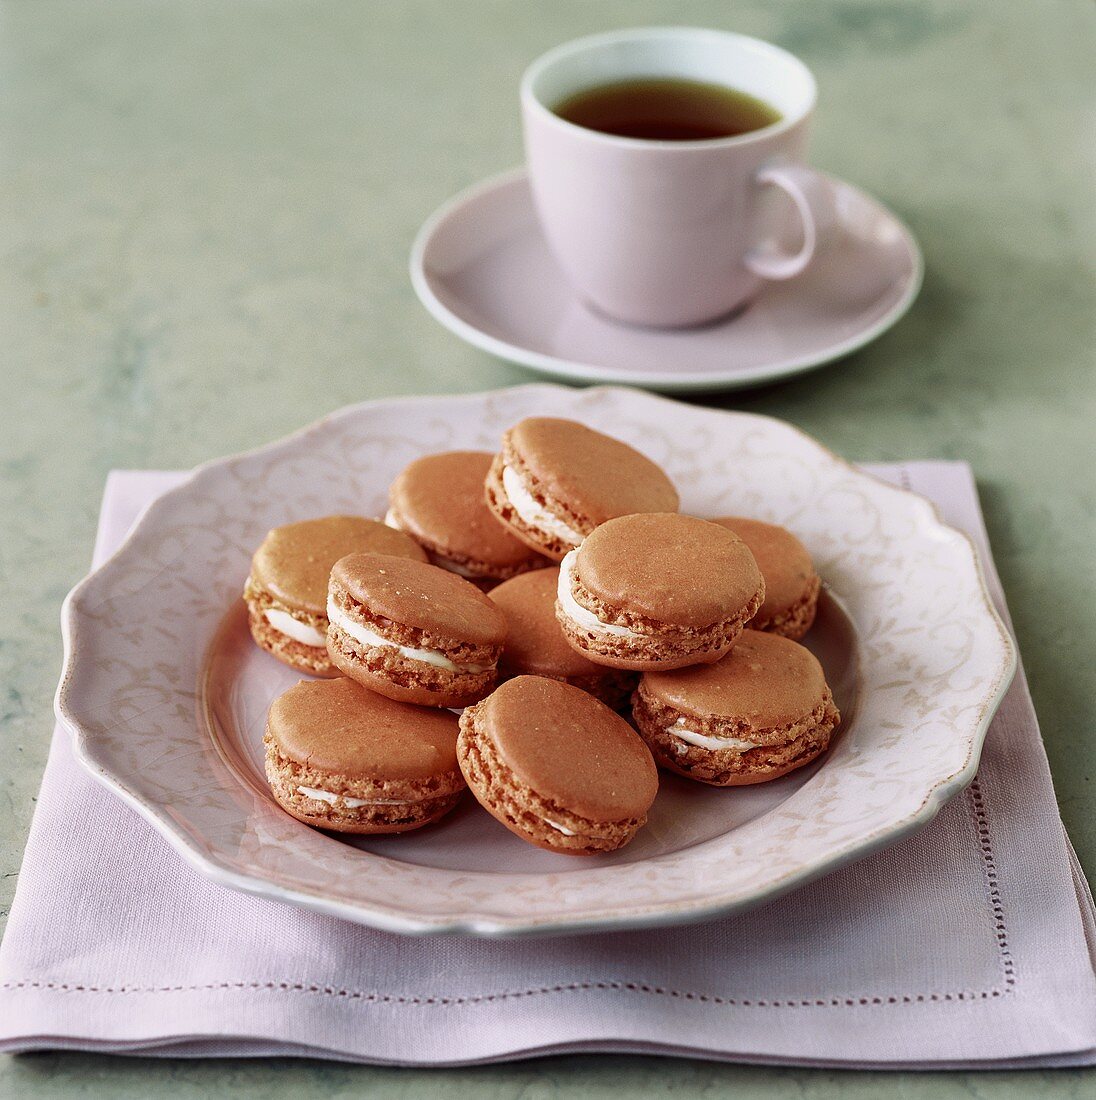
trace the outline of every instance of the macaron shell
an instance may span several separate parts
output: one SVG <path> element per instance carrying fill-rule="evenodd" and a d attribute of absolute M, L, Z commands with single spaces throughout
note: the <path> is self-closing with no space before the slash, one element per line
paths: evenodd
<path fill-rule="evenodd" d="M 509 496 L 504 479 L 506 469 L 511 466 L 523 484 L 528 483 L 520 465 L 508 452 L 495 456 L 484 484 L 485 498 L 488 508 L 502 527 L 532 550 L 550 561 L 559 562 L 577 543 L 560 532 L 550 532 L 523 519 Z M 577 542 L 592 528 L 592 523 L 572 513 L 559 500 L 550 498 L 533 485 L 528 489 L 534 500 L 558 521 L 578 534 Z"/>
<path fill-rule="evenodd" d="M 605 670 L 576 651 L 567 643 L 555 614 L 555 603 L 559 569 L 549 568 L 526 574 L 505 582 L 490 593 L 491 600 L 498 605 L 506 616 L 508 625 L 507 639 L 499 664 L 500 674 L 507 676 L 526 674 L 555 678 L 583 677 L 603 674 Z"/>
<path fill-rule="evenodd" d="M 535 808 L 538 800 L 532 792 L 516 787 L 499 790 L 495 775 L 497 762 L 485 761 L 479 754 L 480 749 L 490 750 L 490 745 L 477 743 L 472 732 L 462 736 L 458 743 L 458 757 L 469 788 L 481 806 L 503 826 L 527 843 L 544 850 L 563 854 L 581 856 L 595 855 L 614 850 L 626 844 L 634 835 L 636 828 L 618 826 L 614 835 L 607 834 L 591 841 L 577 835 L 568 836 L 553 828 Z"/>
<path fill-rule="evenodd" d="M 590 610 L 622 613 L 624 626 L 629 616 L 683 629 L 701 629 L 741 613 L 757 595 L 763 584 L 760 571 L 746 544 L 727 528 L 695 517 L 672 513 L 651 513 L 624 516 L 604 523 L 588 536 L 577 551 L 575 579 L 587 596 L 577 602 L 588 605 L 591 597 L 603 606 Z M 599 613 L 603 621 L 611 622 L 615 619 Z"/>
<path fill-rule="evenodd" d="M 357 516 L 333 515 L 281 526 L 270 531 L 254 555 L 251 570 L 252 580 L 278 601 L 296 610 L 323 614 L 326 606 L 328 578 L 332 567 L 340 558 L 353 553 L 378 553 L 426 562 L 426 553 L 409 535 L 391 528 L 377 520 Z"/>
<path fill-rule="evenodd" d="M 752 786 L 782 778 L 812 763 L 826 752 L 830 745 L 830 731 L 826 730 L 824 736 L 816 743 L 800 749 L 800 745 L 791 745 L 786 748 L 787 759 L 783 762 L 773 760 L 755 770 L 736 775 L 722 777 L 717 785 L 724 788 Z M 690 777 L 687 772 L 676 769 L 678 773 Z"/>
<path fill-rule="evenodd" d="M 457 769 L 456 746 L 458 719 L 449 711 L 416 707 L 375 694 L 349 678 L 342 677 L 323 681 L 303 681 L 274 700 L 268 713 L 267 730 L 284 756 L 315 771 L 335 773 L 353 779 L 407 782 L 428 781 Z"/>
<path fill-rule="evenodd" d="M 526 471 L 534 477 L 544 493 L 564 501 L 572 512 L 583 516 L 592 527 L 616 516 L 649 511 L 675 511 L 679 504 L 678 494 L 671 480 L 657 464 L 627 444 L 575 421 L 555 418 L 529 418 L 515 425 L 505 436 L 504 449 L 512 449 Z"/>
<path fill-rule="evenodd" d="M 492 668 L 481 673 L 455 673 L 426 666 L 414 668 L 390 648 L 375 648 L 363 653 L 345 651 L 338 646 L 340 641 L 333 632 L 329 635 L 328 652 L 333 664 L 338 671 L 370 691 L 395 701 L 424 708 L 459 708 L 475 703 L 491 691 L 496 679 L 496 670 Z"/>
<path fill-rule="evenodd" d="M 380 806 L 351 809 L 329 804 L 303 794 L 298 787 L 310 787 L 321 781 L 299 784 L 300 776 L 281 771 L 276 758 L 268 756 L 266 767 L 268 781 L 275 799 L 281 808 L 302 823 L 324 830 L 357 835 L 394 834 L 415 830 L 438 821 L 457 805 L 461 796 L 460 792 L 414 802 L 403 806 Z"/>
<path fill-rule="evenodd" d="M 645 673 L 649 671 L 682 669 L 703 663 L 718 662 L 730 651 L 740 631 L 736 629 L 720 633 L 710 632 L 699 644 L 670 646 L 655 635 L 641 645 L 630 644 L 626 647 L 617 644 L 614 639 L 597 651 L 590 647 L 585 636 L 574 632 L 567 633 L 568 627 L 564 625 L 565 635 L 572 646 L 580 653 L 589 655 L 590 659 L 608 669 L 624 672 Z"/>
<path fill-rule="evenodd" d="M 501 611 L 472 583 L 450 572 L 423 562 L 377 555 L 357 554 L 340 559 L 331 571 L 331 589 L 340 588 L 372 614 L 433 636 L 477 646 L 501 646 L 506 636 L 506 620 Z"/>
<path fill-rule="evenodd" d="M 389 501 L 400 527 L 432 552 L 491 576 L 504 576 L 545 565 L 546 561 L 500 524 L 487 506 L 484 496 L 484 484 L 494 456 L 489 452 L 455 451 L 426 456 L 413 462 L 401 472 L 390 488 Z"/>
<path fill-rule="evenodd" d="M 658 671 L 645 673 L 641 688 L 653 698 L 683 714 L 705 719 L 711 716 L 742 719 L 751 729 L 766 730 L 796 722 L 816 709 L 829 692 L 822 667 L 812 653 L 800 644 L 778 635 L 745 629 L 728 655 L 713 664 L 697 665 L 670 672 Z"/>
<path fill-rule="evenodd" d="M 825 716 L 817 726 L 779 746 L 761 746 L 746 753 L 735 755 L 703 751 L 691 746 L 682 754 L 667 739 L 667 735 L 651 729 L 640 718 L 638 726 L 660 766 L 684 777 L 704 784 L 723 788 L 755 785 L 781 778 L 811 763 L 828 750 L 837 717 Z"/>
<path fill-rule="evenodd" d="M 647 746 L 623 718 L 587 693 L 559 681 L 522 675 L 503 684 L 477 707 L 477 730 L 492 743 L 502 764 L 521 783 L 535 791 L 543 799 L 591 822 L 610 822 L 644 817 L 658 790 L 657 770 Z"/>
<path fill-rule="evenodd" d="M 501 607 L 508 621 L 507 640 L 498 665 L 500 680 L 524 674 L 563 680 L 590 693 L 617 711 L 625 707 L 639 677 L 635 673 L 596 664 L 572 647 L 565 637 L 554 610 L 559 570 L 548 568 L 521 575 L 501 584 L 490 593 L 491 599 Z"/>
<path fill-rule="evenodd" d="M 313 827 L 351 834 L 396 833 L 419 828 L 440 818 L 457 804 L 465 785 L 456 760 L 457 720 L 449 712 L 426 711 L 376 696 L 351 680 L 341 678 L 327 681 L 303 681 L 276 699 L 269 709 L 265 737 L 265 770 L 274 799 L 288 814 Z"/>
<path fill-rule="evenodd" d="M 800 540 L 787 528 L 750 518 L 728 516 L 712 520 L 737 534 L 751 550 L 765 583 L 765 599 L 752 624 L 758 629 L 780 628 L 778 632 L 793 638 L 802 637 L 813 621 L 820 582 L 809 553 Z"/>
<path fill-rule="evenodd" d="M 642 681 L 634 696 L 633 719 L 638 730 L 661 766 L 696 781 L 719 787 L 751 785 L 779 778 L 811 762 L 828 749 L 840 716 L 827 688 L 814 709 L 783 725 L 759 730 L 743 725 L 731 718 L 715 716 L 700 719 L 677 710 L 652 696 Z M 725 747 L 698 745 L 674 732 L 683 718 L 687 729 L 714 738 L 731 738 L 749 743 L 749 747 L 731 742 Z"/>
<path fill-rule="evenodd" d="M 262 601 L 258 599 L 251 599 L 247 601 L 249 629 L 256 644 L 278 660 L 300 672 L 328 678 L 339 674 L 331 661 L 326 648 L 315 647 L 299 642 L 273 627 L 265 617 Z M 326 621 L 316 616 L 310 624 L 322 634 L 326 627 Z"/>

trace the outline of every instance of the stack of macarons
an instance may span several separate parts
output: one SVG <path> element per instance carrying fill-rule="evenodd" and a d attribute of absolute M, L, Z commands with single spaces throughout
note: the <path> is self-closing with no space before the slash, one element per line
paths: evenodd
<path fill-rule="evenodd" d="M 658 465 L 629 445 L 574 421 L 540 417 L 522 421 L 505 434 L 499 452 L 454 451 L 415 460 L 392 482 L 385 521 L 332 515 L 272 529 L 256 552 L 244 592 L 254 642 L 280 661 L 324 681 L 303 681 L 272 703 L 265 736 L 267 776 L 277 803 L 302 822 L 334 832 L 403 832 L 436 822 L 457 804 L 465 785 L 487 811 L 529 844 L 568 854 L 594 854 L 622 847 L 643 826 L 658 789 L 657 766 L 709 785 L 727 787 L 774 780 L 824 753 L 840 719 L 820 664 L 799 642 L 814 619 L 821 584 L 804 545 L 784 528 L 740 516 L 707 520 L 680 513 L 675 485 Z"/>

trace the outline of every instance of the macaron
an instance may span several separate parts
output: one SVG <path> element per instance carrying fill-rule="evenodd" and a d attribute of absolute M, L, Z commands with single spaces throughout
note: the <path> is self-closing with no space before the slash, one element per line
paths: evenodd
<path fill-rule="evenodd" d="M 827 749 L 840 717 L 819 662 L 803 645 L 779 635 L 746 629 L 730 653 L 717 663 L 664 672 L 650 672 L 643 675 L 632 702 L 634 722 L 661 766 L 700 782 L 723 787 L 758 783 L 778 778 L 812 761 Z"/>
<path fill-rule="evenodd" d="M 552 418 L 524 419 L 504 435 L 501 452 L 496 455 L 486 479 L 487 504 L 498 519 L 518 538 L 540 553 L 558 562 L 601 523 L 618 516 L 642 512 L 676 512 L 680 501 L 673 483 L 659 466 L 629 445 L 571 420 Z"/>
<path fill-rule="evenodd" d="M 302 672 L 325 676 L 337 675 L 326 650 L 328 576 L 336 561 L 353 552 L 375 552 L 425 562 L 426 554 L 413 538 L 374 519 L 345 515 L 334 515 L 276 527 L 268 533 L 254 555 L 242 598 L 247 603 L 250 631 L 257 644 L 282 662 Z"/>
<path fill-rule="evenodd" d="M 541 848 L 566 854 L 589 855 L 616 850 L 628 842 L 643 825 L 658 788 L 657 768 L 645 743 L 622 717 L 587 693 L 571 685 L 543 677 L 519 676 L 500 685 L 489 697 L 462 712 L 457 752 L 461 769 L 473 794 L 496 819 L 522 839 Z"/>
<path fill-rule="evenodd" d="M 454 451 L 425 456 L 410 463 L 391 484 L 386 523 L 412 536 L 427 552 L 431 562 L 485 587 L 549 564 L 546 560 L 502 526 L 487 507 L 483 486 L 494 456 L 487 452 Z"/>
<path fill-rule="evenodd" d="M 726 527 L 676 512 L 627 515 L 602 524 L 562 560 L 555 611 L 569 645 L 595 663 L 623 669 L 669 669 L 717 660 L 728 651 L 763 602 L 765 590 L 761 574 L 747 545 Z"/>
<path fill-rule="evenodd" d="M 815 618 L 821 582 L 808 551 L 799 539 L 786 528 L 754 519 L 739 517 L 722 517 L 712 521 L 730 529 L 744 541 L 754 556 L 765 582 L 765 600 L 750 624 L 750 628 L 772 632 L 797 640 L 807 633 Z"/>
<path fill-rule="evenodd" d="M 615 709 L 621 709 L 629 700 L 638 680 L 638 674 L 593 663 L 573 648 L 566 640 L 555 614 L 558 569 L 553 567 L 521 575 L 501 584 L 490 593 L 490 598 L 505 614 L 508 626 L 506 642 L 499 663 L 499 675 L 503 680 L 522 675 L 540 676 L 565 682 L 588 692 Z"/>
<path fill-rule="evenodd" d="M 456 758 L 457 720 L 453 713 L 412 706 L 372 693 L 347 677 L 318 681 L 302 681 L 276 699 L 269 709 L 265 736 L 266 774 L 277 803 L 295 818 L 310 825 L 329 830 L 350 833 L 394 833 L 415 829 L 437 820 L 455 806 L 465 786 Z"/>
<path fill-rule="evenodd" d="M 332 663 L 345 675 L 391 699 L 435 707 L 460 707 L 484 697 L 493 686 L 506 632 L 505 616 L 478 587 L 454 574 L 424 562 L 384 555 L 352 554 L 339 560 L 330 573 L 327 609 L 328 620 L 327 647 Z"/>

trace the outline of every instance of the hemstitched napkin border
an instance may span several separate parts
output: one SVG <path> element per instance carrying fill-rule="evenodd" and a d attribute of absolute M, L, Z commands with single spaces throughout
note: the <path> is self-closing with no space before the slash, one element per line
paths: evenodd
<path fill-rule="evenodd" d="M 498 1060 L 566 1050 L 627 1050 L 797 1064 L 880 1066 L 1030 1065 L 1091 1064 L 1096 1060 L 1096 979 L 1093 974 L 1091 897 L 1061 828 L 1047 777 L 1039 819 L 1048 831 L 1043 847 L 1061 849 L 1061 884 L 1072 885 L 1072 909 L 1060 907 L 1068 926 L 1053 930 L 1069 957 L 1039 990 L 1039 957 L 1017 964 L 1001 884 L 1029 879 L 1028 868 L 1000 865 L 995 849 L 992 816 L 980 778 L 961 795 L 969 821 L 999 976 L 992 986 L 900 994 L 872 993 L 816 998 L 739 997 L 689 988 L 690 983 L 628 979 L 585 979 L 506 987 L 496 992 L 427 996 L 303 980 L 259 980 L 162 984 L 32 974 L 34 969 L 53 970 L 67 957 L 89 959 L 76 945 L 94 939 L 95 929 L 68 922 L 55 906 L 44 929 L 27 928 L 45 884 L 54 895 L 65 886 L 50 880 L 49 845 L 41 820 L 58 785 L 78 785 L 92 812 L 88 822 L 108 821 L 117 836 L 145 831 L 140 855 L 175 861 L 148 826 L 84 775 L 72 757 L 64 731 L 56 731 L 20 885 L 0 957 L 0 1050 L 62 1048 L 208 1056 L 287 1053 L 384 1063 L 449 1064 Z M 637 995 L 649 1005 L 665 997 L 691 1018 L 700 1006 L 792 1012 L 802 1026 L 801 1009 L 824 1008 L 820 1018 L 891 1004 L 924 1014 L 988 1002 L 1014 1004 L 1016 1020 L 995 1012 L 996 1042 L 977 1044 L 989 1020 L 960 1023 L 905 1018 L 902 1035 L 865 1035 L 858 1050 L 845 1049 L 828 1022 L 797 1052 L 751 1040 L 742 1030 L 728 1042 L 726 1023 L 708 1036 L 669 1027 L 661 1009 L 653 1017 L 621 994 Z M 539 1012 L 526 1021 L 507 1020 L 508 1034 L 480 1035 L 486 1021 L 465 1020 L 433 1049 L 411 1056 L 392 1035 L 363 1042 L 359 1021 L 328 1019 L 332 1006 L 370 1005 L 376 1012 L 416 1012 L 442 1007 L 484 1013 L 497 1005 L 509 1007 L 567 993 L 580 1026 L 563 1026 Z M 170 869 L 171 886 L 232 895 L 229 909 L 250 914 L 259 923 L 286 912 L 351 941 L 369 940 L 374 951 L 389 951 L 415 970 L 463 953 L 450 946 L 490 942 L 404 940 L 229 892 L 206 882 L 180 863 Z M 944 502 L 947 521 L 966 527 L 981 545 L 992 590 L 1003 608 L 988 555 L 969 468 L 958 463 L 911 463 L 871 471 Z M 121 471 L 109 479 L 96 556 L 100 561 L 125 532 L 140 506 L 176 482 L 178 474 Z M 554 943 L 588 948 L 588 967 L 596 967 L 597 945 L 611 940 L 652 942 L 724 933 L 734 918 L 705 927 L 546 940 L 538 954 L 551 956 Z M 1024 729 L 1046 767 L 1021 674 L 1005 705 L 1021 712 L 1006 724 Z M 185 1028 L 175 1012 L 140 1008 L 159 993 L 178 993 L 187 1001 Z M 131 1010 L 112 1009 L 109 1023 L 87 1000 L 87 994 L 127 995 Z M 792 913 L 809 886 L 764 908 L 773 914 Z M 219 938 L 225 928 L 179 929 L 190 942 Z M 301 1027 L 299 1003 L 324 1004 L 319 1018 Z M 259 999 L 246 1011 L 220 1003 L 225 997 Z M 942 816 L 910 842 L 928 846 Z M 263 1003 L 269 994 L 291 994 L 276 1012 Z M 1022 1005 L 1028 976 L 1035 997 L 1025 1012 Z M 88 917 L 102 920 L 93 896 L 87 900 Z M 1028 1013 L 1046 1023 L 1050 1006 L 1051 1027 L 1039 1029 Z M 397 1032 L 409 1022 L 404 1017 L 388 1021 Z M 1061 986 L 1064 973 L 1072 973 L 1071 989 Z M 106 857 L 92 842 L 88 856 Z M 618 1019 L 606 1022 L 607 1005 Z"/>

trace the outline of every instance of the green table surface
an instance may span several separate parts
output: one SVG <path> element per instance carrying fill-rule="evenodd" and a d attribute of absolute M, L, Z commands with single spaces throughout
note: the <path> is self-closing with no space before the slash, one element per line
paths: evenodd
<path fill-rule="evenodd" d="M 3 621 L 0 632 L 3 767 L 0 771 L 0 914 L 9 906 L 52 728 L 51 697 L 59 666 L 58 605 L 88 564 L 103 480 L 110 467 L 183 467 L 274 439 L 345 403 L 390 394 L 474 391 L 527 380 L 528 374 L 466 346 L 435 323 L 415 300 L 407 275 L 408 246 L 421 221 L 452 192 L 521 160 L 516 88 L 522 68 L 547 47 L 580 34 L 627 25 L 691 22 L 758 34 L 797 52 L 815 69 L 822 92 L 813 150 L 816 164 L 875 193 L 911 224 L 927 255 L 925 289 L 909 316 L 876 343 L 843 362 L 784 385 L 701 401 L 783 416 L 851 459 L 962 458 L 973 463 L 1054 773 L 1062 814 L 1090 878 L 1096 870 L 1096 618 L 1092 584 L 1096 530 L 1092 120 L 1096 9 L 1087 2 L 997 0 L 993 3 L 753 0 L 298 2 L 27 2 L 0 3 L 0 278 Z M 370 1089 L 392 1096 L 626 1096 L 656 1091 L 767 1096 L 974 1096 L 1093 1095 L 1096 1082 L 1087 1072 L 893 1075 L 741 1067 L 634 1056 L 565 1057 L 459 1071 L 387 1070 L 285 1060 L 194 1062 L 57 1054 L 0 1059 L 0 1096 L 150 1095 L 170 1085 L 177 1095 L 346 1096 Z"/>

